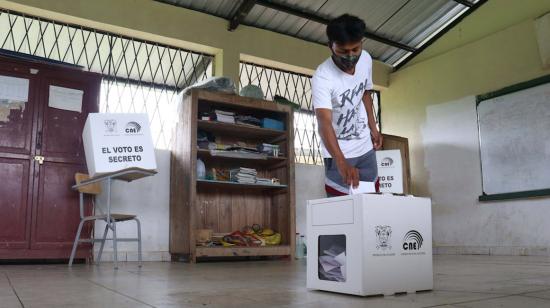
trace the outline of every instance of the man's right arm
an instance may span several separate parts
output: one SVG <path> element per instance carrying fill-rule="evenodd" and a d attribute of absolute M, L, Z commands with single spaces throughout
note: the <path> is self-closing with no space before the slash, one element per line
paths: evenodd
<path fill-rule="evenodd" d="M 339 146 L 335 132 L 332 126 L 332 109 L 318 108 L 315 111 L 318 122 L 319 132 L 325 147 L 335 162 L 339 172 L 347 185 L 352 185 L 357 188 L 359 182 L 359 173 L 357 168 L 355 168 L 348 164 Z"/>

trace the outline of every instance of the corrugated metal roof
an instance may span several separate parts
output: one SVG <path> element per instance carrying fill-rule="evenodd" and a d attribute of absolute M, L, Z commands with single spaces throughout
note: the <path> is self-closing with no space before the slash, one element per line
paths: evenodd
<path fill-rule="evenodd" d="M 453 0 L 271 0 L 267 2 L 279 5 L 328 20 L 345 13 L 356 15 L 364 20 L 368 31 L 384 38 L 416 48 L 437 32 L 451 20 L 464 13 L 467 7 Z M 263 6 L 260 0 L 250 11 L 242 23 L 248 25 L 273 31 L 321 44 L 326 44 L 327 40 L 325 32 L 326 26 L 322 23 Z M 234 15 L 244 0 L 156 0 L 163 2 L 229 19 Z M 374 58 L 392 65 L 398 64 L 403 58 L 411 52 L 371 39 L 366 39 L 364 47 Z M 472 5 L 480 0 L 472 0 Z"/>
<path fill-rule="evenodd" d="M 234 11 L 239 7 L 243 0 L 159 0 L 159 2 L 163 2 L 190 9 L 206 13 L 227 19 L 232 16 Z"/>

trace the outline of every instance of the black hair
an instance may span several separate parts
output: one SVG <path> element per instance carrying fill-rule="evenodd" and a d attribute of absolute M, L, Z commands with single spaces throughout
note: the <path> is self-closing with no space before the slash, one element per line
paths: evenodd
<path fill-rule="evenodd" d="M 341 43 L 350 43 L 360 41 L 364 36 L 366 29 L 365 22 L 361 19 L 355 16 L 347 14 L 343 14 L 329 22 L 326 29 L 326 33 L 330 43 L 334 42 Z"/>

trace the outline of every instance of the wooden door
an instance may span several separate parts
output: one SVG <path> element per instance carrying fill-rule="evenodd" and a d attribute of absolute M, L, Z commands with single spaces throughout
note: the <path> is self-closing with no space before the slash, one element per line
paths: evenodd
<path fill-rule="evenodd" d="M 86 172 L 86 168 L 81 135 L 88 112 L 97 112 L 101 79 L 98 75 L 80 71 L 72 68 L 59 67 L 0 58 L 1 67 L 16 65 L 23 76 L 29 77 L 29 100 L 28 105 L 20 119 L 0 127 L 0 138 L 4 140 L 4 135 L 12 134 L 8 141 L 0 142 L 0 178 L 9 178 L 7 185 L 0 186 L 0 195 L 9 197 L 0 199 L 0 209 L 12 214 L 8 216 L 0 215 L 0 224 L 5 219 L 10 221 L 7 228 L 0 227 L 0 258 L 68 258 L 79 220 L 78 194 L 70 188 L 74 183 L 74 172 Z M 50 107 L 50 90 L 52 86 L 83 91 L 81 112 Z M 90 255 L 90 245 L 84 245 L 78 252 L 77 257 L 86 257 Z M 83 233 L 83 237 L 91 237 L 91 225 Z M 37 161 L 34 157 L 44 157 L 44 162 Z M 89 204 L 86 212 L 92 212 Z M 19 131 L 13 136 L 13 130 Z M 10 127 L 20 125 L 16 128 Z"/>
<path fill-rule="evenodd" d="M 34 166 L 32 162 L 34 158 L 34 124 L 37 114 L 37 99 L 35 91 L 29 91 L 37 85 L 37 77 L 30 72 L 29 68 L 22 64 L 14 62 L 2 61 L 0 67 L 0 120 L 0 177 L 2 181 L 0 188 L 0 249 L 21 249 L 28 248 L 30 236 L 29 224 L 31 217 L 32 194 L 31 190 L 33 178 L 29 175 L 34 173 Z"/>
<path fill-rule="evenodd" d="M 100 76 L 76 71 L 56 70 L 44 72 L 41 77 L 41 83 L 39 87 L 41 95 L 40 113 L 37 136 L 41 139 L 37 146 L 36 154 L 44 158 L 44 163 L 40 165 L 35 175 L 35 194 L 38 198 L 33 207 L 31 249 L 59 249 L 66 250 L 71 248 L 79 222 L 78 194 L 69 188 L 74 184 L 74 172 L 86 172 L 85 158 L 82 140 L 82 133 L 88 113 L 98 111 L 97 103 L 99 98 Z M 82 111 L 78 112 L 49 107 L 50 90 L 52 86 L 66 89 L 82 91 Z M 91 223 L 83 233 L 84 237 L 90 237 Z M 63 223 L 58 223 L 62 217 Z"/>

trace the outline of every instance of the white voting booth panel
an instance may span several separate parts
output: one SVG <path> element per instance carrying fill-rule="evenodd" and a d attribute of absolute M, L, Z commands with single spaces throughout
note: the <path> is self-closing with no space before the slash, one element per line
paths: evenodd
<path fill-rule="evenodd" d="M 90 113 L 86 121 L 82 136 L 83 140 L 88 172 L 92 177 L 96 175 L 113 172 L 132 167 L 137 167 L 149 170 L 155 170 L 157 169 L 154 151 L 147 114 L 122 114 Z"/>
<path fill-rule="evenodd" d="M 308 249 L 307 264 L 307 288 L 366 296 L 382 294 L 389 295 L 402 292 L 413 292 L 433 289 L 431 200 L 427 198 L 374 194 L 358 194 L 340 197 L 314 200 L 309 200 L 307 206 L 307 245 Z"/>
<path fill-rule="evenodd" d="M 378 176 L 380 183 L 380 192 L 384 193 L 388 193 L 403 194 L 404 189 L 403 186 L 403 170 L 402 163 L 401 154 L 400 150 L 385 150 L 381 151 L 376 151 L 377 165 L 378 172 Z"/>

